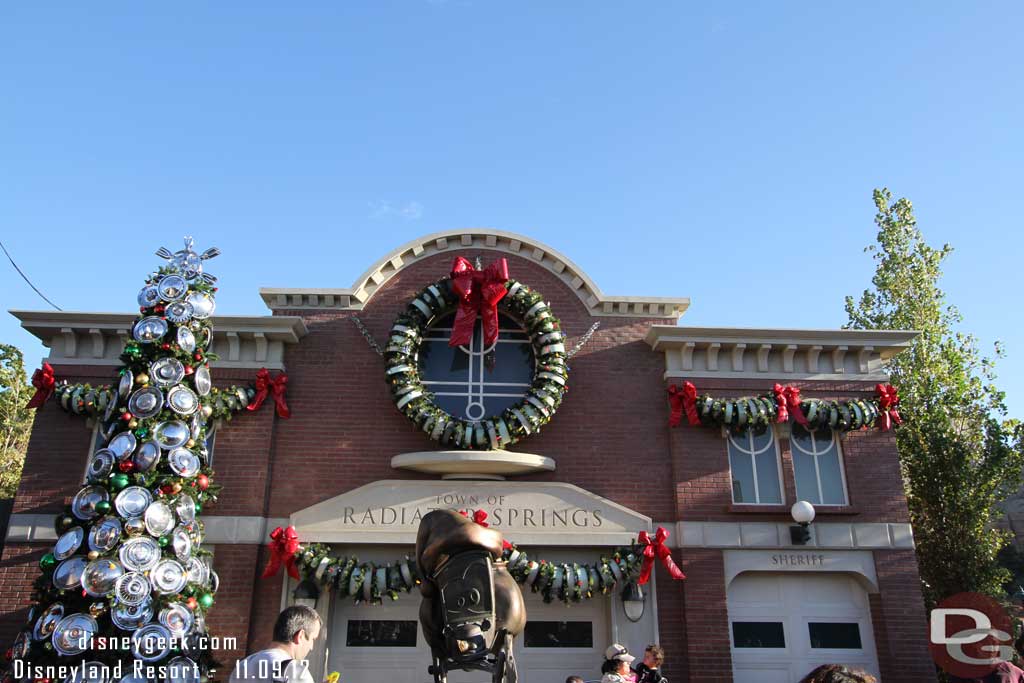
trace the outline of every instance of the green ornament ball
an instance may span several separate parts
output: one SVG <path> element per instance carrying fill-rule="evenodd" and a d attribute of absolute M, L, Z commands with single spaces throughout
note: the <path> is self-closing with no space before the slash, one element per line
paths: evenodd
<path fill-rule="evenodd" d="M 113 490 L 118 491 L 128 486 L 129 480 L 127 474 L 121 473 L 117 473 L 110 477 L 110 485 Z"/>
<path fill-rule="evenodd" d="M 107 501 L 101 501 L 96 504 L 95 509 L 99 514 L 105 514 L 109 513 L 112 508 L 111 502 Z"/>
<path fill-rule="evenodd" d="M 209 609 L 214 603 L 214 598 L 212 594 L 208 593 L 203 593 L 198 599 L 199 604 L 205 609 Z"/>
<path fill-rule="evenodd" d="M 170 537 L 165 535 L 158 538 L 158 544 L 162 547 L 166 547 L 170 542 Z"/>
<path fill-rule="evenodd" d="M 200 502 L 195 500 L 194 505 L 196 515 L 201 513 L 202 506 Z"/>
<path fill-rule="evenodd" d="M 55 556 L 51 553 L 46 553 L 40 560 L 39 564 L 41 569 L 46 570 L 52 569 L 57 563 Z"/>

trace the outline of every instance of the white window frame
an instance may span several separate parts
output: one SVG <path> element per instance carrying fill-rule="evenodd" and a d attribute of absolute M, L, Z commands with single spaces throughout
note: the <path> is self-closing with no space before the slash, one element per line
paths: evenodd
<path fill-rule="evenodd" d="M 90 464 L 93 456 L 95 452 L 103 447 L 103 443 L 97 443 L 97 439 L 100 438 L 102 422 L 97 419 L 90 433 L 90 440 L 84 467 L 82 474 L 81 480 L 83 484 L 87 483 Z"/>
<path fill-rule="evenodd" d="M 830 447 L 825 450 L 818 450 L 816 433 L 820 430 L 808 431 L 812 440 L 811 447 L 813 451 L 808 451 L 800 446 L 795 433 L 790 433 L 790 448 L 813 458 L 815 476 L 818 492 L 818 500 L 823 500 L 823 493 L 818 456 L 828 454 L 834 444 L 837 456 L 844 502 L 840 503 L 813 503 L 818 507 L 843 507 L 849 505 L 849 495 L 845 473 L 845 465 L 840 440 L 835 429 L 828 428 L 831 433 Z M 794 458 L 794 489 L 798 488 L 798 480 L 796 476 L 796 462 Z M 797 489 L 797 497 L 800 498 L 800 493 Z"/>
<path fill-rule="evenodd" d="M 733 503 L 739 505 L 784 505 L 786 500 L 781 463 L 781 456 L 777 436 L 774 427 L 769 427 L 768 432 L 772 435 L 769 445 L 763 449 L 754 452 L 752 441 L 755 435 L 749 430 L 743 434 L 748 441 L 748 448 L 741 447 L 734 439 L 734 435 L 724 427 L 722 431 L 726 440 L 727 452 L 727 457 L 729 461 L 730 481 L 730 495 Z M 738 451 L 751 458 L 755 502 L 735 501 L 735 489 L 732 485 L 732 461 L 730 449 L 734 445 Z M 766 451 L 769 448 L 774 448 L 777 473 L 777 480 L 779 488 L 779 502 L 760 502 L 761 499 L 757 474 L 756 456 Z"/>

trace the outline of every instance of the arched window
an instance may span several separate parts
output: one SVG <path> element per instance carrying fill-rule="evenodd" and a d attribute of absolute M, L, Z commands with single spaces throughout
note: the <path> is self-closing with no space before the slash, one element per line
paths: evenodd
<path fill-rule="evenodd" d="M 426 332 L 419 350 L 418 363 L 424 384 L 435 396 L 437 405 L 455 417 L 474 421 L 495 415 L 522 400 L 531 385 L 535 364 L 533 352 L 528 336 L 520 324 L 509 316 L 499 315 L 499 338 L 492 347 L 483 348 L 482 323 L 477 320 L 470 345 L 453 348 L 448 343 L 455 314 L 451 313 L 438 319 Z M 486 358 L 493 352 L 493 359 Z"/>
<path fill-rule="evenodd" d="M 752 429 L 740 434 L 728 433 L 728 450 L 732 482 L 733 503 L 750 504 L 782 504 L 780 468 L 777 445 L 772 428 L 761 434 L 755 434 Z"/>
<path fill-rule="evenodd" d="M 791 440 L 795 479 L 798 498 L 819 505 L 847 505 L 847 499 L 842 459 L 839 444 L 834 431 L 826 426 L 811 432 L 798 424 L 793 424 Z"/>

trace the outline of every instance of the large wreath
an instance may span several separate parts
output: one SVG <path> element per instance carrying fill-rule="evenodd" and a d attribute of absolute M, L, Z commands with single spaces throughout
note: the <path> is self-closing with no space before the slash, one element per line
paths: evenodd
<path fill-rule="evenodd" d="M 433 440 L 447 447 L 463 449 L 502 449 L 541 429 L 551 418 L 560 404 L 567 387 L 568 371 L 566 360 L 565 336 L 560 328 L 560 323 L 540 294 L 522 283 L 509 279 L 501 283 L 507 292 L 496 304 L 497 311 L 508 315 L 522 323 L 528 334 L 535 360 L 532 382 L 523 400 L 496 415 L 473 421 L 455 417 L 437 405 L 432 394 L 424 385 L 419 371 L 418 354 L 424 333 L 436 319 L 454 311 L 460 303 L 460 296 L 454 291 L 451 275 L 429 285 L 415 295 L 393 324 L 385 351 L 386 375 L 396 407 Z"/>

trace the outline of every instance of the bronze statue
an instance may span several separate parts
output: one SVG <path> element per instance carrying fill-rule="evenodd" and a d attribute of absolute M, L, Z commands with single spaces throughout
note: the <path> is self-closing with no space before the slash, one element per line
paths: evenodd
<path fill-rule="evenodd" d="M 502 557 L 502 537 L 499 532 L 485 527 L 454 511 L 437 509 L 422 517 L 416 539 L 416 558 L 423 581 L 420 587 L 423 598 L 420 608 L 420 623 L 432 653 L 432 665 L 427 669 L 437 683 L 446 683 L 448 670 L 454 669 L 486 671 L 492 675 L 492 683 L 517 683 L 517 673 L 513 652 L 514 637 L 522 633 L 526 620 L 526 612 L 519 586 L 507 571 Z"/>

